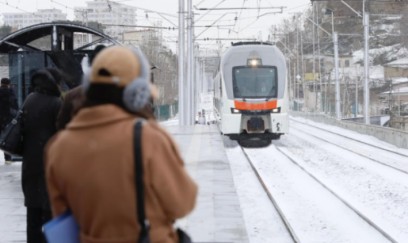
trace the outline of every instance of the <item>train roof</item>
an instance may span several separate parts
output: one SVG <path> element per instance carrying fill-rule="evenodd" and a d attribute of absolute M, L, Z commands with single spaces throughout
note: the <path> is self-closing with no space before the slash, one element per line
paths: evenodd
<path fill-rule="evenodd" d="M 249 45 L 272 45 L 270 46 L 274 45 L 274 44 L 270 42 L 265 42 L 254 41 L 250 42 L 241 42 L 231 43 L 233 47 L 234 46 Z"/>

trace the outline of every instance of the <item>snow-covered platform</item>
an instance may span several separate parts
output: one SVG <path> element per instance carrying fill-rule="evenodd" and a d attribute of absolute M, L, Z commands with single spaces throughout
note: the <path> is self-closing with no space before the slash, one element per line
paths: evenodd
<path fill-rule="evenodd" d="M 24 201 L 21 186 L 21 163 L 17 162 L 10 165 L 5 165 L 3 153 L 0 151 L 1 160 L 0 165 L 0 242 L 3 243 L 22 242 L 26 242 L 26 209 L 24 206 Z"/>
<path fill-rule="evenodd" d="M 198 200 L 194 211 L 179 223 L 180 226 L 188 231 L 192 237 L 194 242 L 221 242 L 225 243 L 230 242 L 248 242 L 247 234 L 236 189 L 234 185 L 233 176 L 228 158 L 224 148 L 223 139 L 215 125 L 198 125 L 187 127 L 181 127 L 164 123 L 165 128 L 171 133 L 178 144 L 186 164 L 186 168 L 198 184 L 199 188 Z"/>
<path fill-rule="evenodd" d="M 211 243 L 216 242 L 233 243 L 249 242 L 244 220 L 227 155 L 225 151 L 222 137 L 215 125 L 198 125 L 187 127 L 179 127 L 176 122 L 167 122 L 162 124 L 173 136 L 178 145 L 186 164 L 186 168 L 199 186 L 199 192 L 196 206 L 193 212 L 183 219 L 178 221 L 178 225 L 187 231 L 192 237 L 194 242 Z M 26 212 L 23 202 L 23 196 L 21 190 L 21 163 L 17 162 L 10 165 L 5 165 L 1 151 L 0 153 L 0 243 L 19 242 L 25 242 L 25 216 Z"/>

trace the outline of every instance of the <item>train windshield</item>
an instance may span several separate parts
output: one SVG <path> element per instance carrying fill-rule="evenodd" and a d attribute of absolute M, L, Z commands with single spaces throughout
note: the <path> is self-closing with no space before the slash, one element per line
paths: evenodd
<path fill-rule="evenodd" d="M 233 67 L 233 88 L 234 98 L 277 98 L 277 71 L 276 67 L 270 66 L 263 66 L 255 67 L 242 66 L 238 67 Z"/>

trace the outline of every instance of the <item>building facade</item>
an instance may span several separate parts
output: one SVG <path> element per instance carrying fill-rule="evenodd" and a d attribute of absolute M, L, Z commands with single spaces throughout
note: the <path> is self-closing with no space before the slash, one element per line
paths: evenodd
<path fill-rule="evenodd" d="M 18 29 L 28 26 L 41 23 L 48 22 L 64 20 L 67 20 L 67 15 L 58 9 L 41 9 L 37 11 L 32 13 L 3 13 L 3 18 L 4 24 L 12 27 Z"/>
<path fill-rule="evenodd" d="M 86 2 L 87 6 L 83 8 L 75 8 L 74 10 L 75 20 L 81 22 L 86 25 L 90 22 L 97 22 L 104 25 L 104 33 L 119 41 L 123 41 L 123 33 L 135 29 L 132 26 L 136 24 L 136 9 L 133 7 L 115 2 L 111 1 L 101 0 L 95 0 Z"/>

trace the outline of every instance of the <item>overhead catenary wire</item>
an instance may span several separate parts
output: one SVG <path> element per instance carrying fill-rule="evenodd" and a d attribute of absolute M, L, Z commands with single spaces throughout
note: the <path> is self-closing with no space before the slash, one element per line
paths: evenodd
<path fill-rule="evenodd" d="M 236 27 L 237 25 L 238 20 L 241 20 L 242 10 L 244 9 L 242 9 L 245 5 L 246 0 L 243 0 L 242 8 L 241 9 L 239 14 L 235 19 L 235 23 Z M 235 31 L 235 25 L 232 30 Z"/>
<path fill-rule="evenodd" d="M 38 17 L 43 17 L 39 15 L 34 12 L 33 12 L 26 10 L 14 5 L 8 3 L 8 1 L 7 0 L 4 2 L 0 2 L 0 4 L 2 4 L 9 7 L 22 11 L 22 12 L 31 14 Z M 48 18 L 47 16 L 47 20 L 50 20 L 49 16 Z"/>
<path fill-rule="evenodd" d="M 213 28 L 207 30 L 209 36 L 213 35 L 221 37 L 236 37 L 256 36 L 249 33 L 265 28 L 265 26 L 259 26 L 259 23 L 264 23 L 270 14 L 277 14 L 274 12 L 262 11 L 262 8 L 268 7 L 272 8 L 271 0 L 264 1 L 260 0 L 244 0 L 238 3 L 243 9 L 228 11 L 230 12 L 236 12 L 230 16 L 224 16 L 223 18 L 215 17 L 221 11 L 203 11 L 200 13 L 196 11 L 195 25 L 199 28 L 208 28 L 209 25 L 214 24 Z M 131 7 L 136 9 L 136 15 L 135 17 L 137 28 L 153 28 L 160 29 L 172 35 L 174 35 L 173 26 L 175 30 L 178 24 L 172 19 L 178 16 L 167 12 L 153 11 L 152 9 L 137 7 L 133 2 Z M 209 7 L 219 8 L 228 6 L 232 6 L 235 1 L 229 0 L 197 0 L 196 8 L 208 6 Z M 79 9 L 71 5 L 65 3 L 69 0 L 49 0 L 56 8 L 68 10 L 72 10 Z M 111 4 L 112 11 L 117 14 L 122 14 L 113 8 L 115 3 L 119 4 L 123 3 L 132 2 L 129 0 L 104 0 L 103 2 L 108 9 Z M 145 13 L 149 13 L 149 18 L 144 18 Z M 223 26 L 232 25 L 231 28 L 223 28 Z M 254 11 L 245 11 L 251 7 Z M 158 23 L 159 19 L 163 21 L 162 23 Z M 126 26 L 124 22 L 121 26 Z M 169 23 L 165 27 L 166 22 Z M 221 14 L 217 16 L 223 16 Z M 217 20 L 218 22 L 213 24 Z M 202 37 L 203 33 L 199 38 Z"/>
<path fill-rule="evenodd" d="M 105 26 L 128 27 L 144 28 L 155 29 L 160 29 L 171 30 L 175 30 L 179 28 L 174 27 L 168 27 L 156 26 L 142 25 L 120 24 L 104 24 Z"/>
<path fill-rule="evenodd" d="M 199 18 L 194 21 L 198 22 L 199 21 L 204 17 L 210 12 L 212 11 L 210 10 L 209 10 L 205 13 Z M 217 7 L 221 4 L 227 0 L 221 0 L 220 2 L 213 6 L 216 7 Z"/>

